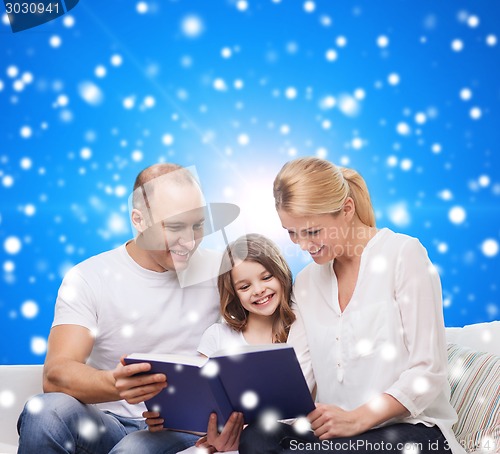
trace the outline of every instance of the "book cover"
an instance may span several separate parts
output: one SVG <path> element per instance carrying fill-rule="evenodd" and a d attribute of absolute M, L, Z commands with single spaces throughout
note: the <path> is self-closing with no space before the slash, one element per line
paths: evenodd
<path fill-rule="evenodd" d="M 233 411 L 243 412 L 246 425 L 266 415 L 273 415 L 278 419 L 288 419 L 306 415 L 315 408 L 314 404 L 293 348 L 286 344 L 269 344 L 271 345 L 244 346 L 228 351 L 217 352 L 210 359 L 175 355 L 154 355 L 136 353 L 125 358 L 126 363 L 148 362 L 152 366 L 151 373 L 164 373 L 167 377 L 168 386 L 152 399 L 145 402 L 149 410 L 159 411 L 164 421 L 164 427 L 172 429 L 206 432 L 209 416 L 214 411 L 217 415 L 219 425 L 224 425 Z"/>

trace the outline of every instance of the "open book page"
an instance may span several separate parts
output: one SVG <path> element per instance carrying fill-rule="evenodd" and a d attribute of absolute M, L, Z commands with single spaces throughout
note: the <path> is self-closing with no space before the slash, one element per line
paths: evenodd
<path fill-rule="evenodd" d="M 182 355 L 168 354 L 158 354 L 138 353 L 134 353 L 127 356 L 127 358 L 134 360 L 142 360 L 145 362 L 153 361 L 176 364 L 196 366 L 197 367 L 202 367 L 207 361 L 207 357 L 195 356 Z"/>

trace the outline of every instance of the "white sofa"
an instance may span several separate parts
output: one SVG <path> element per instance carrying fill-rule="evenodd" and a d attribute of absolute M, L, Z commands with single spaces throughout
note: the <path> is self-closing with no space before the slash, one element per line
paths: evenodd
<path fill-rule="evenodd" d="M 448 345 L 449 363 L 449 378 L 452 390 L 451 401 L 459 415 L 459 420 L 454 428 L 458 439 L 468 451 L 479 451 L 482 443 L 482 452 L 494 454 L 500 451 L 500 321 L 470 325 L 460 328 L 446 328 Z M 25 366 L 17 365 L 15 366 L 0 366 L 0 454 L 16 453 L 18 438 L 16 427 L 17 419 L 26 401 L 32 396 L 41 392 L 42 380 L 42 365 Z"/>

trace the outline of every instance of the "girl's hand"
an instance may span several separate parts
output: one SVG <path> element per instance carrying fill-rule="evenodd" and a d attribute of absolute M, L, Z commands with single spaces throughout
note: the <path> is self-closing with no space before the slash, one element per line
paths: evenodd
<path fill-rule="evenodd" d="M 316 409 L 311 412 L 307 417 L 316 436 L 322 440 L 339 437 L 346 437 L 358 435 L 363 432 L 363 430 L 357 419 L 352 412 L 344 410 L 339 407 L 332 405 L 320 404 L 316 404 Z"/>
<path fill-rule="evenodd" d="M 239 441 L 244 422 L 242 413 L 233 412 L 223 428 L 221 433 L 218 432 L 217 427 L 217 416 L 214 412 L 210 416 L 207 429 L 207 435 L 196 442 L 196 447 L 207 449 L 209 453 L 218 452 L 235 451 L 238 449 Z"/>
<path fill-rule="evenodd" d="M 159 412 L 155 412 L 145 411 L 142 415 L 142 416 L 147 419 L 145 421 L 148 426 L 149 431 L 152 432 L 156 432 L 164 430 L 163 425 L 164 420 L 160 416 Z"/>

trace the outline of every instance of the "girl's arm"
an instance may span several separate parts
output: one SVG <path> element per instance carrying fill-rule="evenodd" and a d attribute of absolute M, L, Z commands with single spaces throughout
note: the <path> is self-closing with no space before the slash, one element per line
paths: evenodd
<path fill-rule="evenodd" d="M 305 329 L 302 317 L 299 309 L 295 303 L 293 307 L 296 318 L 291 327 L 287 341 L 287 344 L 293 346 L 303 373 L 311 393 L 315 390 L 316 384 L 313 372 L 311 358 Z"/>

